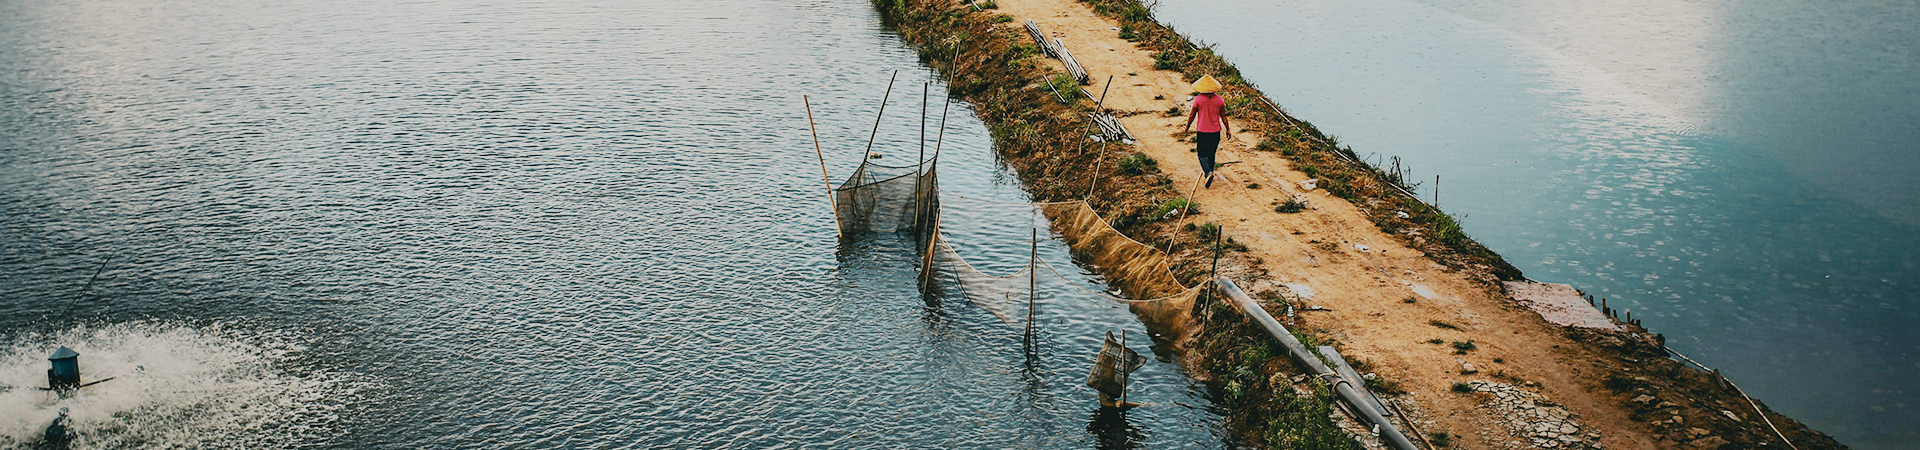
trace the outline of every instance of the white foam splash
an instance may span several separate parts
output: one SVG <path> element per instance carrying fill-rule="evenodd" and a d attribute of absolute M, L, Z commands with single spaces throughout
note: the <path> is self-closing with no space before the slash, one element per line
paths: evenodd
<path fill-rule="evenodd" d="M 292 374 L 278 366 L 293 354 L 305 349 L 286 336 L 215 328 L 202 330 L 173 324 L 138 322 L 92 327 L 78 327 L 56 333 L 17 336 L 0 345 L 0 448 L 26 447 L 40 441 L 46 427 L 63 407 L 69 408 L 77 436 L 72 448 L 176 447 L 193 448 L 245 448 L 282 447 L 319 436 L 337 416 L 337 410 L 358 388 L 344 376 L 321 373 Z M 64 399 L 35 387 L 46 387 L 47 355 L 62 344 L 79 352 L 84 383 L 115 377 Z"/>

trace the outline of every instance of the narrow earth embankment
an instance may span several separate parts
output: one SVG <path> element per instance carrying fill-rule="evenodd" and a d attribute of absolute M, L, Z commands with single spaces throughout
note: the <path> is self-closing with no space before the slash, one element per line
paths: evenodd
<path fill-rule="evenodd" d="M 1620 332 L 1555 326 L 1510 298 L 1500 281 L 1519 280 L 1519 272 L 1464 235 L 1452 218 L 1403 193 L 1395 174 L 1355 162 L 1350 151 L 1272 106 L 1224 60 L 1153 21 L 1148 10 L 1131 0 L 1004 0 L 976 5 L 945 0 L 877 0 L 875 4 L 894 27 L 947 77 L 954 93 L 973 103 L 993 132 L 999 150 L 1039 200 L 1085 199 L 1121 231 L 1144 243 L 1174 250 L 1175 271 L 1189 286 L 1209 277 L 1215 232 L 1224 234 L 1220 272 L 1269 302 L 1267 308 L 1315 341 L 1333 344 L 1379 379 L 1368 383 L 1406 409 L 1419 431 L 1435 444 L 1471 448 L 1787 448 L 1746 401 L 1708 375 L 1665 357 L 1656 336 L 1630 325 Z M 1206 329 L 1188 351 L 1190 367 L 1216 385 L 1238 437 L 1249 444 L 1285 448 L 1339 448 L 1349 445 L 1325 440 L 1324 406 L 1309 394 L 1315 389 L 1276 350 L 1229 309 L 1213 305 L 1198 313 Z M 1210 73 L 1225 82 L 1233 135 L 1221 145 L 1222 179 L 1198 189 L 1199 168 L 1181 115 L 1193 78 Z M 1029 19 L 1066 45 L 1094 83 L 1087 88 L 1139 140 L 1133 144 L 1087 142 L 1088 114 L 1097 107 L 1074 85 L 1054 79 L 1064 68 L 1038 52 L 1023 26 Z M 1830 438 L 1770 412 L 1767 416 L 1799 449 L 1841 447 Z"/>

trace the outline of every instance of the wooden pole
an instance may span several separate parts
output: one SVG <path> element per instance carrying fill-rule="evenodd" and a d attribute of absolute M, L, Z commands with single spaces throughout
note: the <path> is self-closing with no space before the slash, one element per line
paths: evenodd
<path fill-rule="evenodd" d="M 1111 83 L 1114 77 L 1111 74 L 1108 79 L 1097 103 L 1097 111 L 1101 113 L 1105 113 L 1104 106 L 1104 100 L 1111 86 Z"/>
<path fill-rule="evenodd" d="M 916 162 L 917 167 L 926 158 L 925 137 L 928 107 L 931 82 L 930 80 L 923 85 L 923 104 L 921 113 L 919 147 L 919 158 Z M 917 172 L 920 170 L 916 167 Z"/>
<path fill-rule="evenodd" d="M 1440 175 L 1436 174 L 1436 180 L 1434 188 L 1434 208 L 1438 209 L 1440 205 L 1439 201 L 1440 183 Z"/>
<path fill-rule="evenodd" d="M 1030 275 L 1029 306 L 1027 317 L 1026 338 L 1030 345 L 1033 337 L 1036 300 L 1037 276 L 1037 228 L 1031 230 L 1032 232 L 1032 237 L 1030 241 L 1030 261 L 1028 270 Z"/>
<path fill-rule="evenodd" d="M 914 203 L 915 211 L 913 221 L 913 229 L 917 239 L 920 228 L 920 221 L 923 214 L 922 206 L 922 180 L 925 175 L 925 139 L 928 99 L 930 91 L 931 81 L 923 83 L 923 103 L 921 113 L 919 143 L 919 155 L 915 162 L 916 177 L 914 181 Z"/>
<path fill-rule="evenodd" d="M 836 223 L 836 232 L 839 237 L 845 239 L 837 209 L 837 202 L 833 194 L 833 190 L 821 147 L 818 140 L 817 131 L 810 109 L 810 98 L 803 94 L 803 103 L 807 112 L 810 129 L 812 133 L 817 156 L 822 170 L 823 180 L 827 188 L 829 204 L 830 208 L 833 212 Z"/>
<path fill-rule="evenodd" d="M 1206 174 L 1202 174 L 1194 183 L 1193 188 L 1191 188 L 1188 196 L 1184 199 L 1186 203 L 1183 209 L 1179 219 L 1176 220 L 1175 227 L 1176 239 L 1169 239 L 1169 244 L 1166 253 L 1170 255 L 1175 242 L 1177 241 L 1177 235 L 1179 228 L 1180 222 L 1183 222 L 1188 213 L 1191 209 L 1191 204 L 1195 201 L 1191 198 L 1196 194 L 1202 179 L 1206 177 Z"/>
<path fill-rule="evenodd" d="M 895 70 L 883 95 L 883 99 L 876 117 L 876 121 L 870 134 L 870 138 L 862 157 L 863 164 L 870 156 L 874 141 L 877 137 L 877 130 L 884 115 L 884 110 L 889 99 L 891 90 L 898 74 L 898 70 Z"/>
<path fill-rule="evenodd" d="M 1218 263 L 1221 256 L 1222 248 L 1221 244 L 1224 234 L 1224 226 L 1219 226 L 1216 230 L 1216 239 L 1211 271 L 1210 278 L 1218 278 Z"/>
<path fill-rule="evenodd" d="M 1421 432 L 1418 427 L 1403 411 L 1397 404 L 1397 401 L 1391 401 L 1388 405 L 1393 411 L 1394 415 L 1399 417 L 1403 423 L 1407 425 L 1414 435 L 1420 438 L 1422 442 L 1426 444 L 1426 448 L 1431 449 L 1437 449 L 1424 433 Z"/>
<path fill-rule="evenodd" d="M 1104 163 L 1104 157 L 1107 153 L 1104 146 L 1099 150 L 1099 154 L 1095 164 L 1091 167 L 1090 174 L 1090 184 L 1087 193 L 1082 199 L 1083 203 L 1089 200 L 1096 187 L 1101 167 Z M 1083 132 L 1080 137 L 1082 150 L 1086 146 L 1086 142 L 1090 140 L 1087 135 L 1092 124 L 1083 125 Z"/>
<path fill-rule="evenodd" d="M 1126 344 L 1127 331 L 1123 328 L 1120 343 L 1122 351 L 1118 352 L 1123 358 L 1118 368 L 1120 373 L 1120 379 L 1119 383 L 1121 391 L 1119 406 L 1123 411 L 1126 407 L 1127 403 L 1127 392 L 1126 388 L 1131 374 L 1125 370 L 1131 363 L 1125 356 L 1128 350 Z"/>
<path fill-rule="evenodd" d="M 949 95 L 943 103 L 943 107 L 936 139 L 934 158 L 937 160 L 941 148 L 944 141 L 944 131 L 947 121 L 948 113 L 951 103 L 952 97 Z"/>

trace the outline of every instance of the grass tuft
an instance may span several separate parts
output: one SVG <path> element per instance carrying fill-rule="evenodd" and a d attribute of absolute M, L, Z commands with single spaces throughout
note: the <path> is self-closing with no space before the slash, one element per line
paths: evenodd
<path fill-rule="evenodd" d="M 1464 341 L 1455 341 L 1450 344 L 1455 350 L 1455 354 L 1465 354 L 1478 348 L 1471 339 Z"/>
<path fill-rule="evenodd" d="M 1287 200 L 1279 204 L 1275 207 L 1275 211 L 1281 213 L 1298 213 L 1307 209 L 1306 202 L 1296 197 L 1292 197 Z"/>
<path fill-rule="evenodd" d="M 1157 160 L 1143 153 L 1136 152 L 1120 160 L 1119 165 L 1123 172 L 1130 175 L 1141 175 L 1159 172 Z"/>

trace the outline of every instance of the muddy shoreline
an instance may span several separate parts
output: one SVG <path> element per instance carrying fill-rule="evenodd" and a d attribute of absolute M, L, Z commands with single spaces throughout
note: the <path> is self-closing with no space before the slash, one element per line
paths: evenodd
<path fill-rule="evenodd" d="M 1455 296 L 1497 316 L 1480 326 L 1431 321 L 1442 332 L 1466 337 L 1454 344 L 1463 364 L 1477 356 L 1489 374 L 1464 368 L 1442 380 L 1409 356 L 1425 351 L 1380 343 L 1369 334 L 1399 336 L 1436 330 L 1379 333 L 1354 326 L 1366 321 L 1323 319 L 1294 312 L 1311 308 L 1312 298 L 1283 287 L 1287 268 L 1257 241 L 1253 250 L 1232 238 L 1253 241 L 1238 210 L 1213 211 L 1216 201 L 1186 198 L 1184 180 L 1171 165 L 1175 138 L 1140 124 L 1159 110 L 1114 110 L 1144 142 L 1134 146 L 1084 140 L 1095 105 L 1082 97 L 1063 104 L 1047 84 L 1059 72 L 1019 26 L 1023 20 L 990 3 L 938 0 L 875 0 L 884 21 L 946 78 L 954 96 L 971 102 L 994 136 L 995 146 L 1037 201 L 1085 200 L 1120 232 L 1149 245 L 1171 247 L 1174 272 L 1180 282 L 1191 286 L 1212 276 L 1214 257 L 1219 254 L 1219 273 L 1241 281 L 1308 342 L 1355 347 L 1360 371 L 1380 373 L 1367 383 L 1377 392 L 1404 403 L 1425 437 L 1460 449 L 1543 443 L 1533 421 L 1507 422 L 1516 411 L 1561 415 L 1556 423 L 1578 432 L 1549 433 L 1569 448 L 1788 448 L 1727 382 L 1670 358 L 1658 335 L 1624 322 L 1622 332 L 1548 325 L 1507 295 L 1502 282 L 1525 279 L 1516 268 L 1464 234 L 1453 218 L 1411 196 L 1399 173 L 1362 164 L 1352 151 L 1271 103 L 1224 59 L 1153 20 L 1150 10 L 1133 0 L 1052 0 L 1050 20 L 1099 21 L 1118 29 L 1103 38 L 1132 47 L 1149 68 L 1125 73 L 1131 79 L 1151 69 L 1188 81 L 1209 73 L 1222 80 L 1237 134 L 1256 137 L 1245 144 L 1248 154 L 1277 161 L 1287 172 L 1262 178 L 1243 174 L 1244 195 L 1276 191 L 1251 180 L 1314 179 L 1313 195 L 1292 194 L 1329 211 L 1343 211 L 1372 228 L 1365 237 L 1387 237 L 1398 250 L 1439 267 L 1426 272 L 1452 278 Z M 1343 431 L 1325 392 L 1228 306 L 1203 300 L 1194 315 L 1202 325 L 1198 336 L 1179 346 L 1193 375 L 1212 385 L 1238 444 L 1273 448 L 1352 448 L 1366 443 Z M 1845 447 L 1799 422 L 1767 411 L 1766 418 L 1800 449 Z M 1198 203 L 1194 221 L 1169 220 L 1168 205 Z M 1354 257 L 1315 238 L 1328 259 Z M 1488 350 L 1473 356 L 1475 335 Z M 1552 353 L 1545 357 L 1525 356 L 1530 348 Z"/>

